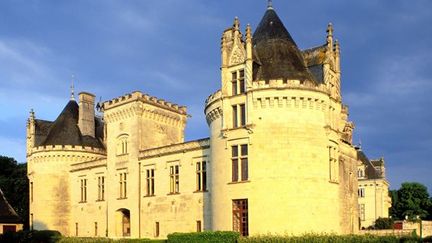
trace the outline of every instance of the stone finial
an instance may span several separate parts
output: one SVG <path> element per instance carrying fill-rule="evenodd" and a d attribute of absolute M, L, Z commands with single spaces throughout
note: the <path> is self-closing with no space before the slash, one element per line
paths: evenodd
<path fill-rule="evenodd" d="M 338 40 L 336 39 L 334 44 L 333 49 L 335 52 L 340 53 L 340 45 Z"/>
<path fill-rule="evenodd" d="M 72 75 L 71 85 L 70 87 L 71 91 L 71 95 L 70 100 L 75 100 L 74 93 L 74 81 L 75 77 L 76 76 Z"/>
<path fill-rule="evenodd" d="M 247 41 L 251 41 L 252 39 L 252 32 L 250 24 L 247 24 L 246 31 L 246 39 Z"/>
<path fill-rule="evenodd" d="M 267 9 L 273 9 L 273 4 L 272 0 L 268 0 Z"/>
<path fill-rule="evenodd" d="M 29 116 L 30 120 L 34 120 L 35 118 L 35 113 L 33 109 L 31 109 L 29 113 L 30 113 L 30 118 Z"/>
<path fill-rule="evenodd" d="M 240 24 L 239 18 L 236 16 L 234 20 L 234 22 L 233 26 L 235 30 L 239 30 Z"/>
<path fill-rule="evenodd" d="M 327 35 L 327 42 L 328 46 L 332 48 L 333 44 L 333 27 L 332 23 L 329 23 L 327 27 L 327 31 L 326 29 Z"/>

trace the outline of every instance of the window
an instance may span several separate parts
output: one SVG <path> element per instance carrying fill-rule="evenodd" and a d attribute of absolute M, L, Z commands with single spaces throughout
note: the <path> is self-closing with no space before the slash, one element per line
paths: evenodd
<path fill-rule="evenodd" d="M 246 113 L 245 104 L 240 104 L 238 105 L 234 105 L 232 106 L 233 114 L 232 112 L 233 120 L 233 128 L 235 128 L 241 126 L 245 126 L 246 124 Z"/>
<path fill-rule="evenodd" d="M 196 220 L 196 224 L 197 228 L 196 231 L 198 232 L 202 232 L 202 224 L 200 220 L 198 220 L 197 222 Z"/>
<path fill-rule="evenodd" d="M 246 199 L 240 199 L 236 200 L 233 200 L 233 231 L 239 232 L 242 236 L 247 236 L 249 235 L 248 228 L 248 200 Z"/>
<path fill-rule="evenodd" d="M 31 230 L 34 230 L 33 223 L 33 213 L 31 213 L 30 216 L 30 220 Z"/>
<path fill-rule="evenodd" d="M 363 198 L 365 197 L 365 188 L 359 188 L 358 191 L 358 197 Z"/>
<path fill-rule="evenodd" d="M 97 222 L 94 222 L 94 225 L 95 229 L 94 227 L 95 232 L 94 235 L 97 236 L 98 236 L 98 226 Z"/>
<path fill-rule="evenodd" d="M 170 166 L 170 193 L 172 194 L 179 193 L 179 165 L 174 165 Z"/>
<path fill-rule="evenodd" d="M 248 179 L 248 147 L 247 143 L 242 145 L 234 145 L 231 147 L 232 151 L 232 182 L 238 182 L 240 177 L 242 181 L 247 181 Z M 241 168 L 241 176 L 239 176 L 239 165 Z"/>
<path fill-rule="evenodd" d="M 99 176 L 98 179 L 98 201 L 104 201 L 105 185 L 105 177 L 103 176 Z"/>
<path fill-rule="evenodd" d="M 119 198 L 122 199 L 127 198 L 127 173 L 123 172 L 119 174 L 119 186 L 120 188 L 119 193 Z"/>
<path fill-rule="evenodd" d="M 80 182 L 81 195 L 81 199 L 80 202 L 86 202 L 87 200 L 87 179 L 81 179 Z"/>
<path fill-rule="evenodd" d="M 155 225 L 155 237 L 159 237 L 160 233 L 160 226 L 159 222 L 156 222 Z"/>
<path fill-rule="evenodd" d="M 201 161 L 203 162 L 197 162 L 196 165 L 196 175 L 197 191 L 206 191 L 207 189 L 206 184 L 207 180 L 206 175 L 206 161 Z"/>
<path fill-rule="evenodd" d="M 128 136 L 126 135 L 120 135 L 122 136 L 118 137 L 117 146 L 117 155 L 123 155 L 128 154 Z"/>
<path fill-rule="evenodd" d="M 359 204 L 359 215 L 361 220 L 364 221 L 365 219 L 365 204 Z"/>
<path fill-rule="evenodd" d="M 329 178 L 331 182 L 338 182 L 339 172 L 339 165 L 337 155 L 337 151 L 336 147 L 330 146 L 328 147 L 329 151 Z"/>
<path fill-rule="evenodd" d="M 360 178 L 364 177 L 364 171 L 362 169 L 358 169 L 358 178 Z"/>
<path fill-rule="evenodd" d="M 245 74 L 243 69 L 236 71 L 231 73 L 232 76 L 231 80 L 232 84 L 232 95 L 242 94 L 246 92 L 245 85 Z"/>
<path fill-rule="evenodd" d="M 79 234 L 78 229 L 78 223 L 75 223 L 75 236 L 78 236 L 78 232 Z"/>
<path fill-rule="evenodd" d="M 154 194 L 154 169 L 147 169 L 146 172 L 146 196 L 153 196 Z"/>

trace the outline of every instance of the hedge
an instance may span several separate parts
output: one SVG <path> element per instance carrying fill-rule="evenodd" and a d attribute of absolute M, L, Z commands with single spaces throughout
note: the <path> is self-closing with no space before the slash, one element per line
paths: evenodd
<path fill-rule="evenodd" d="M 185 243 L 183 242 L 192 243 L 217 243 L 221 242 L 226 243 L 236 243 L 239 238 L 240 234 L 238 232 L 222 231 L 217 231 L 213 232 L 209 231 L 204 232 L 190 233 L 173 233 L 168 235 L 168 243 Z"/>
<path fill-rule="evenodd" d="M 29 243 L 53 243 L 58 242 L 61 237 L 61 236 L 60 232 L 51 230 L 43 230 L 39 231 L 25 231 L 11 232 L 7 232 L 1 235 L 0 236 L 0 242 Z"/>
<path fill-rule="evenodd" d="M 268 235 L 249 237 L 243 237 L 238 240 L 238 243 L 383 243 L 421 243 L 422 241 L 419 237 L 413 236 L 398 237 L 396 236 L 386 236 L 364 235 L 327 235 L 307 234 L 309 235 L 297 236 L 278 236 Z"/>
<path fill-rule="evenodd" d="M 103 238 L 83 237 L 62 237 L 64 238 L 60 239 L 59 243 L 165 243 L 168 241 L 164 240 L 160 240 L 140 239 L 121 239 L 115 240 L 107 238 Z"/>

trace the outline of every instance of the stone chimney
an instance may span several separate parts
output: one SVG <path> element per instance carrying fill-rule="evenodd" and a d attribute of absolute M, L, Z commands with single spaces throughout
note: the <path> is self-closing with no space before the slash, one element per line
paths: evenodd
<path fill-rule="evenodd" d="M 83 136 L 87 135 L 90 136 L 95 137 L 95 107 L 94 109 L 95 101 L 95 95 L 86 92 L 82 92 L 80 93 L 79 94 L 79 116 L 78 125 Z"/>

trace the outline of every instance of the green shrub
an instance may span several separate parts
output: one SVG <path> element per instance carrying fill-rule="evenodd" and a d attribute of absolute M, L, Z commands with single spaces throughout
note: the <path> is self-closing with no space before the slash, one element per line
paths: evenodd
<path fill-rule="evenodd" d="M 394 220 L 391 218 L 383 218 L 379 217 L 375 222 L 374 228 L 377 229 L 393 229 Z"/>
<path fill-rule="evenodd" d="M 192 243 L 217 243 L 221 242 L 226 243 L 236 243 L 240 235 L 238 232 L 222 231 L 210 232 L 212 231 L 205 231 L 207 232 L 185 233 L 177 233 L 169 234 L 168 237 L 168 243 L 185 243 L 183 242 Z"/>
<path fill-rule="evenodd" d="M 359 243 L 402 243 L 421 242 L 420 238 L 409 236 L 400 238 L 396 236 L 385 236 L 363 235 L 328 235 L 308 234 L 301 236 L 280 236 L 268 235 L 249 237 L 243 237 L 239 239 L 238 243 Z"/>
<path fill-rule="evenodd" d="M 101 238 L 81 237 L 64 237 L 58 242 L 61 243 L 166 243 L 166 240 L 160 240 L 140 239 L 123 239 L 115 240 L 107 238 Z"/>

